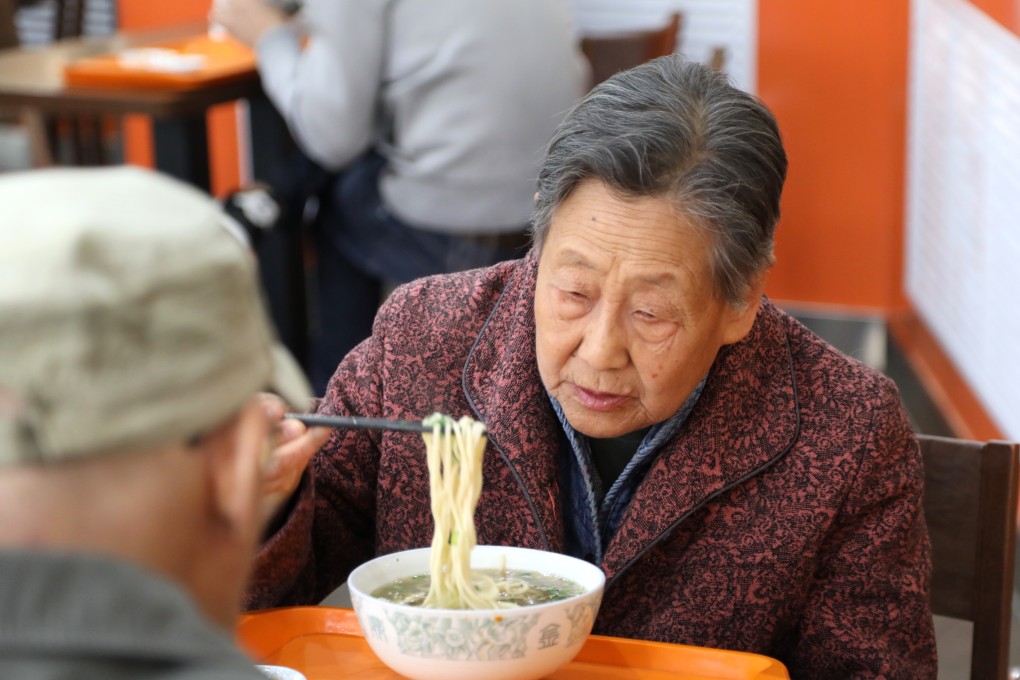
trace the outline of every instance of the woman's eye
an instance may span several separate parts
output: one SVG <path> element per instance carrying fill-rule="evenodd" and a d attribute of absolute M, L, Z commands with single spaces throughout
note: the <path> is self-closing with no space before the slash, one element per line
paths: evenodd
<path fill-rule="evenodd" d="M 644 321 L 654 321 L 658 319 L 657 315 L 653 312 L 648 310 L 635 310 L 635 316 Z"/>
<path fill-rule="evenodd" d="M 568 288 L 562 288 L 556 287 L 553 300 L 559 315 L 565 319 L 574 319 L 579 318 L 588 313 L 591 308 L 591 302 L 586 294 L 580 290 Z"/>
<path fill-rule="evenodd" d="M 587 301 L 587 296 L 583 291 L 568 289 L 559 289 L 560 295 L 568 302 L 573 302 L 578 303 Z"/>

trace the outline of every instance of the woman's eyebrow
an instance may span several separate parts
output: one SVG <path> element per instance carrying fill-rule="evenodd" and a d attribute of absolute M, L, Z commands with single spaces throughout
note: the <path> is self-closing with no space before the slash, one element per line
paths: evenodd
<path fill-rule="evenodd" d="M 566 249 L 559 254 L 559 264 L 568 267 L 582 269 L 594 270 L 595 266 L 581 253 L 572 249 Z"/>
<path fill-rule="evenodd" d="M 667 287 L 680 280 L 676 272 L 667 269 L 661 271 L 636 274 L 632 280 L 640 284 L 652 287 Z M 570 269 L 596 271 L 597 267 L 582 253 L 571 248 L 567 248 L 558 254 L 558 265 Z"/>
<path fill-rule="evenodd" d="M 640 274 L 634 277 L 636 282 L 650 286 L 658 287 L 662 287 L 666 285 L 675 283 L 678 279 L 675 273 L 670 271 L 645 274 Z"/>

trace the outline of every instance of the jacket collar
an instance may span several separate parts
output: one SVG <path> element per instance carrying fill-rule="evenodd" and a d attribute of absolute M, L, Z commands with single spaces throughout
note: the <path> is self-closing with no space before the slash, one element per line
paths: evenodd
<path fill-rule="evenodd" d="M 551 529 L 561 526 L 557 513 L 558 476 L 557 459 L 559 426 L 538 373 L 535 344 L 534 296 L 538 257 L 534 248 L 512 271 L 501 295 L 467 358 L 463 375 L 463 387 L 469 403 L 486 426 L 489 442 L 502 456 L 525 494 L 537 522 L 532 547 L 557 551 L 562 549 L 562 532 L 549 533 Z"/>

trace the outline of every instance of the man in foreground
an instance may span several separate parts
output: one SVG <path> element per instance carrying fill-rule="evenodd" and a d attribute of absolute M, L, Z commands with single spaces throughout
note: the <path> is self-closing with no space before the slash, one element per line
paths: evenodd
<path fill-rule="evenodd" d="M 0 234 L 0 537 L 0 678 L 262 678 L 229 637 L 247 578 L 251 555 L 264 527 L 267 474 L 263 468 L 282 404 L 257 393 L 266 388 L 301 406 L 310 397 L 303 376 L 274 340 L 256 285 L 255 264 L 245 245 L 226 229 L 216 203 L 189 187 L 138 169 L 40 171 L 0 178 L 4 230 Z"/>

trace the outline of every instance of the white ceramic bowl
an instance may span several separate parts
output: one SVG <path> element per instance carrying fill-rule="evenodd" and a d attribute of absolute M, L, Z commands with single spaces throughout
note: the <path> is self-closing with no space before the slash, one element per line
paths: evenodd
<path fill-rule="evenodd" d="M 429 548 L 394 553 L 371 560 L 353 571 L 348 579 L 354 610 L 370 647 L 389 668 L 413 680 L 535 680 L 553 672 L 576 656 L 591 631 L 600 604 L 605 580 L 602 570 L 590 563 L 561 554 L 515 547 L 477 546 L 472 552 L 472 569 L 497 569 L 503 556 L 508 569 L 525 569 L 562 576 L 582 585 L 584 593 L 563 600 L 512 609 L 476 610 L 441 610 L 401 605 L 371 597 L 370 593 L 394 580 L 429 572 Z"/>
<path fill-rule="evenodd" d="M 256 668 L 260 671 L 270 680 L 306 680 L 306 676 L 296 670 L 286 667 L 274 665 L 256 665 Z"/>

